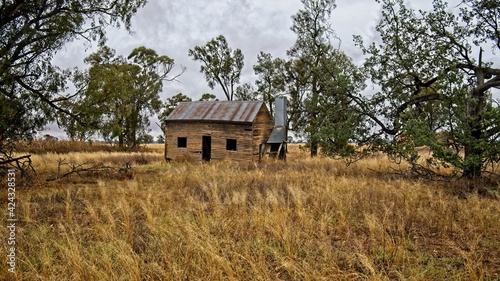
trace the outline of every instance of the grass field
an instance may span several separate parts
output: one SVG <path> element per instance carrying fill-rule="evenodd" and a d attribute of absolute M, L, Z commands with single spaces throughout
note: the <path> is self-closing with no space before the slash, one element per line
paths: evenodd
<path fill-rule="evenodd" d="M 312 159 L 296 146 L 291 146 L 287 162 L 273 162 L 260 164 L 224 162 L 204 164 L 188 163 L 166 163 L 163 159 L 163 146 L 146 147 L 139 152 L 94 151 L 32 154 L 33 164 L 38 172 L 38 178 L 29 186 L 16 189 L 16 273 L 9 273 L 4 261 L 0 280 L 321 280 L 500 280 L 500 205 L 498 196 L 482 196 L 476 193 L 459 192 L 462 182 L 431 182 L 405 178 L 390 173 L 394 167 L 383 157 L 372 157 L 346 167 L 343 162 L 320 157 Z M 130 162 L 133 168 L 123 177 L 116 168 L 100 174 L 71 175 L 57 180 L 45 180 L 71 166 L 70 162 L 104 167 L 121 167 Z M 7 261 L 9 229 L 0 227 L 2 256 Z M 7 196 L 5 191 L 1 195 L 2 201 L 1 216 L 7 218 Z"/>

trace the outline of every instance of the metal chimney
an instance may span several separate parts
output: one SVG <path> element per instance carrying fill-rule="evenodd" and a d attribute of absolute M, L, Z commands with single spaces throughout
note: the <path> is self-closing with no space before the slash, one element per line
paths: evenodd
<path fill-rule="evenodd" d="M 267 142 L 269 144 L 275 144 L 280 143 L 287 142 L 287 131 L 286 127 L 287 111 L 286 106 L 287 108 L 287 101 L 285 97 L 277 97 L 275 100 L 275 125 Z"/>
<path fill-rule="evenodd" d="M 286 126 L 287 114 L 287 101 L 286 97 L 280 96 L 275 99 L 275 126 Z"/>
<path fill-rule="evenodd" d="M 287 146 L 287 130 L 286 126 L 287 114 L 287 101 L 285 97 L 281 96 L 275 99 L 275 110 L 274 117 L 275 125 L 265 145 L 261 146 L 260 156 L 261 160 L 263 157 L 268 158 L 273 158 L 277 159 L 286 160 Z"/>

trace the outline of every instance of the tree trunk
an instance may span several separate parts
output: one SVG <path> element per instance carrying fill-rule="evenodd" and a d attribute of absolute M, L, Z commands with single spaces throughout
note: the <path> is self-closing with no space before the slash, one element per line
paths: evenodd
<path fill-rule="evenodd" d="M 132 119 L 130 125 L 131 129 L 129 139 L 130 137 L 130 143 L 129 148 L 134 149 L 138 146 L 137 132 L 139 124 L 137 109 L 132 113 Z"/>
<path fill-rule="evenodd" d="M 476 179 L 480 177 L 482 172 L 482 164 L 484 148 L 481 145 L 481 140 L 484 130 L 483 125 L 483 114 L 485 103 L 485 92 L 481 88 L 485 81 L 485 74 L 481 68 L 477 68 L 475 72 L 477 79 L 475 89 L 471 90 L 469 95 L 470 99 L 467 106 L 468 115 L 469 119 L 468 124 L 471 133 L 471 137 L 464 147 L 465 152 L 464 159 L 463 176 L 470 179 Z"/>
<path fill-rule="evenodd" d="M 482 158 L 483 150 L 480 146 L 480 141 L 482 133 L 481 126 L 480 118 L 477 114 L 476 107 L 478 106 L 473 106 L 473 109 L 469 108 L 469 112 L 471 120 L 468 123 L 468 125 L 471 130 L 471 138 L 466 144 L 464 148 L 464 159 L 463 176 L 470 179 L 476 179 L 481 176 L 482 166 Z"/>
<path fill-rule="evenodd" d="M 481 176 L 482 168 L 483 150 L 484 150 L 481 146 L 482 131 L 481 120 L 482 119 L 477 113 L 478 107 L 477 105 L 472 107 L 475 109 L 469 110 L 470 118 L 473 119 L 468 122 L 469 127 L 471 130 L 471 138 L 466 144 L 464 148 L 464 159 L 463 176 L 470 179 L 476 179 Z"/>
<path fill-rule="evenodd" d="M 124 138 L 122 133 L 120 133 L 118 137 L 119 140 L 118 143 L 119 148 L 123 148 L 124 142 Z"/>
<path fill-rule="evenodd" d="M 319 145 L 318 146 L 318 141 L 314 140 L 311 140 L 310 149 L 310 156 L 312 157 L 316 157 L 318 153 L 318 149 Z"/>
<path fill-rule="evenodd" d="M 481 158 L 482 156 L 480 152 L 473 148 L 466 147 L 465 150 L 465 159 L 466 165 L 464 165 L 463 172 L 463 176 L 469 179 L 476 179 L 480 177 L 482 173 L 482 165 Z"/>

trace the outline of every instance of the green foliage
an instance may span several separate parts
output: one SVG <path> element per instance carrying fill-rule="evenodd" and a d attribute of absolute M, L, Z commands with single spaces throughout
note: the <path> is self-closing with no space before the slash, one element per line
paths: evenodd
<path fill-rule="evenodd" d="M 142 143 L 149 144 L 154 142 L 154 137 L 152 135 L 148 134 L 145 134 L 141 136 L 140 142 Z"/>
<path fill-rule="evenodd" d="M 6 140 L 20 139 L 30 137 L 42 128 L 48 122 L 53 120 L 56 111 L 67 115 L 74 119 L 79 119 L 65 108 L 62 103 L 72 98 L 72 95 L 62 95 L 68 73 L 52 65 L 51 60 L 55 53 L 63 47 L 67 42 L 81 38 L 91 41 L 98 41 L 101 45 L 105 40 L 105 32 L 107 25 L 118 26 L 123 25 L 129 30 L 131 17 L 145 4 L 146 0 L 111 1 L 107 0 L 65 1 L 3 1 L 0 7 L 0 62 L 0 111 L 2 115 L 2 120 L 0 126 L 0 150 Z"/>
<path fill-rule="evenodd" d="M 218 101 L 217 97 L 213 94 L 207 93 L 203 94 L 202 97 L 198 100 L 201 101 Z"/>
<path fill-rule="evenodd" d="M 317 138 L 323 154 L 331 156 L 340 156 L 344 157 L 349 156 L 355 153 L 356 144 L 361 141 L 369 130 L 368 124 L 365 117 L 361 114 L 353 101 L 352 97 L 357 96 L 365 86 L 364 81 L 365 78 L 360 71 L 346 54 L 333 49 L 322 58 L 319 65 L 319 71 L 324 74 L 319 83 L 322 93 L 318 98 L 317 106 L 318 110 L 317 120 L 319 120 L 317 128 L 309 128 L 311 135 Z"/>
<path fill-rule="evenodd" d="M 244 83 L 246 84 L 241 85 L 236 88 L 235 94 L 235 98 L 236 100 L 245 101 L 249 101 L 258 100 L 259 98 L 259 92 L 255 90 L 253 86 L 248 83 Z"/>
<path fill-rule="evenodd" d="M 258 78 L 255 83 L 257 87 L 258 98 L 261 98 L 267 105 L 272 115 L 274 114 L 274 102 L 276 97 L 284 94 L 285 84 L 285 67 L 286 61 L 279 58 L 273 59 L 271 54 L 262 52 L 261 51 L 257 57 L 257 65 L 254 66 L 254 71 Z"/>
<path fill-rule="evenodd" d="M 275 64 L 274 68 L 286 67 L 286 86 L 282 88 L 274 87 L 277 92 L 285 90 L 290 96 L 290 120 L 295 130 L 303 132 L 310 143 L 311 155 L 315 156 L 320 146 L 323 153 L 331 156 L 340 155 L 345 156 L 354 152 L 353 146 L 348 143 L 355 140 L 361 131 L 365 130 L 363 125 L 357 127 L 359 123 L 363 124 L 364 119 L 355 108 L 355 104 L 350 96 L 356 96 L 364 87 L 364 77 L 348 56 L 334 48 L 331 41 L 335 38 L 335 34 L 330 25 L 330 16 L 335 6 L 335 2 L 330 0 L 319 1 L 303 0 L 304 8 L 293 17 L 292 31 L 296 32 L 297 38 L 295 43 L 287 53 L 293 59 L 287 63 L 277 60 L 271 61 L 270 57 L 262 56 L 263 66 Z M 263 77 L 268 86 L 282 81 L 282 77 L 267 71 Z M 265 70 L 269 68 L 261 67 Z"/>
<path fill-rule="evenodd" d="M 228 101 L 233 100 L 235 92 L 235 87 L 239 82 L 240 77 L 244 62 L 244 57 L 240 49 L 232 50 L 229 46 L 224 36 L 220 35 L 210 41 L 204 46 L 197 46 L 189 50 L 189 55 L 196 61 L 200 61 L 202 64 L 200 68 L 200 72 L 203 73 L 210 88 L 214 89 L 216 85 L 220 85 Z"/>
<path fill-rule="evenodd" d="M 369 98 L 356 99 L 358 106 L 363 109 L 364 114 L 377 124 L 379 131 L 375 134 L 392 136 L 393 140 L 384 144 L 381 149 L 397 157 L 405 159 L 415 168 L 421 168 L 418 155 L 415 151 L 416 147 L 425 145 L 431 149 L 432 153 L 425 169 L 451 166 L 468 178 L 478 178 L 488 163 L 498 162 L 498 139 L 500 130 L 498 120 L 498 104 L 491 98 L 490 89 L 500 86 L 500 69 L 491 68 L 492 63 L 483 60 L 483 45 L 492 43 L 493 48 L 499 49 L 500 29 L 495 23 L 500 15 L 500 3 L 493 1 L 480 1 L 466 0 L 461 3 L 459 16 L 450 12 L 446 2 L 435 0 L 433 10 L 417 12 L 405 6 L 402 0 L 383 0 L 382 5 L 382 18 L 377 28 L 382 41 L 380 45 L 372 44 L 365 46 L 360 35 L 354 38 L 368 56 L 364 66 L 373 83 L 380 86 L 381 90 Z M 477 53 L 479 58 L 475 59 Z"/>
<path fill-rule="evenodd" d="M 85 124 L 93 124 L 89 126 L 85 126 L 63 115 L 60 118 L 60 123 L 71 138 L 84 139 L 98 133 L 111 143 L 117 141 L 120 147 L 126 146 L 132 148 L 145 141 L 150 141 L 148 135 L 149 117 L 153 114 L 159 112 L 163 105 L 159 97 L 165 80 L 174 80 L 178 75 L 173 78 L 167 78 L 175 65 L 173 60 L 167 56 L 160 56 L 153 50 L 142 47 L 134 49 L 128 57 L 115 56 L 115 51 L 104 46 L 97 52 L 90 55 L 84 61 L 91 65 L 88 71 L 78 72 L 74 79 L 82 94 L 69 104 L 72 113 L 85 120 Z"/>

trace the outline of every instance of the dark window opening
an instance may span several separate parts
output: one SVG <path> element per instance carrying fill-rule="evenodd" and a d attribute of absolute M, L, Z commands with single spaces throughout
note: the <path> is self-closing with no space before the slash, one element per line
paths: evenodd
<path fill-rule="evenodd" d="M 187 138 L 185 137 L 178 137 L 177 142 L 177 147 L 180 148 L 187 148 Z"/>
<path fill-rule="evenodd" d="M 237 150 L 237 140 L 235 139 L 227 139 L 226 142 L 226 150 L 235 151 Z"/>
<path fill-rule="evenodd" d="M 280 147 L 281 143 L 272 143 L 271 146 L 270 152 L 278 152 L 278 151 Z"/>

